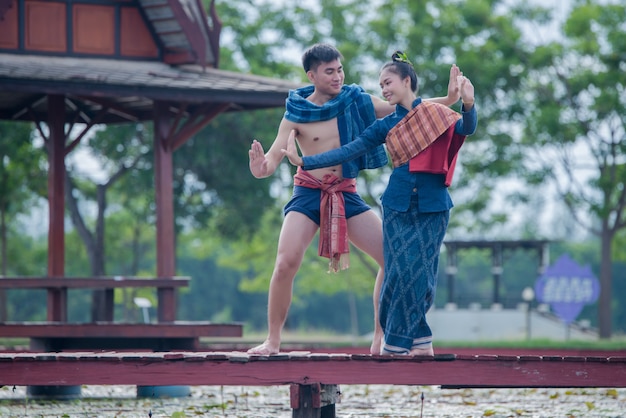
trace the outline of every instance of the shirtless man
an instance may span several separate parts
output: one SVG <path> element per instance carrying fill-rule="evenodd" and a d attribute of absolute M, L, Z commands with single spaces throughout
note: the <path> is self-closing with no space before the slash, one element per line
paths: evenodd
<path fill-rule="evenodd" d="M 376 119 L 383 117 L 393 112 L 396 108 L 379 98 L 369 95 L 356 85 L 345 86 L 341 54 L 332 46 L 325 44 L 315 44 L 304 52 L 302 59 L 303 67 L 312 85 L 290 92 L 285 115 L 280 123 L 277 135 L 269 151 L 265 153 L 261 144 L 255 139 L 249 151 L 249 165 L 251 173 L 257 178 L 268 177 L 275 172 L 283 158 L 282 149 L 286 149 L 289 136 L 293 131 L 303 155 L 311 155 L 337 148 L 342 144 L 353 139 Z M 303 259 L 304 253 L 320 227 L 320 202 L 324 192 L 297 182 L 299 175 L 305 174 L 322 183 L 330 179 L 353 182 L 360 169 L 381 167 L 387 163 L 385 150 L 381 147 L 366 158 L 336 166 L 296 174 L 293 197 L 284 208 L 285 215 L 279 238 L 276 260 L 270 283 L 268 297 L 268 336 L 262 344 L 247 351 L 251 354 L 268 355 L 278 353 L 280 349 L 281 335 L 292 297 L 293 281 Z M 383 333 L 378 318 L 379 295 L 383 277 L 382 223 L 380 218 L 362 199 L 354 188 L 354 192 L 341 192 L 345 201 L 345 214 L 348 238 L 355 246 L 372 257 L 379 265 L 373 293 L 374 315 L 374 337 L 369 351 L 379 355 Z M 452 105 L 459 100 L 458 88 L 452 83 L 461 72 L 454 65 L 450 72 L 450 83 L 448 87 L 448 97 L 431 99 L 446 105 Z"/>

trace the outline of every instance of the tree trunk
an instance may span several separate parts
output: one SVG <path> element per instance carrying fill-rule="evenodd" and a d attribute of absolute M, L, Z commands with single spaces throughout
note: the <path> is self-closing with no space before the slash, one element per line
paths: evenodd
<path fill-rule="evenodd" d="M 97 185 L 97 216 L 94 240 L 95 245 L 91 247 L 87 246 L 88 252 L 90 252 L 89 256 L 92 261 L 92 275 L 97 276 L 105 276 L 104 236 L 105 226 L 104 214 L 107 206 L 106 197 L 107 188 L 103 185 Z M 106 290 L 94 290 L 92 293 L 92 321 L 105 321 L 113 319 L 107 318 L 106 305 Z"/>
<path fill-rule="evenodd" d="M 606 221 L 603 221 L 601 236 L 601 253 L 600 276 L 600 294 L 598 302 L 598 307 L 599 335 L 601 339 L 610 339 L 612 333 L 611 306 L 612 284 L 612 276 L 611 255 L 613 234 Z"/>
<path fill-rule="evenodd" d="M 66 206 L 69 212 L 72 222 L 84 244 L 91 266 L 91 274 L 95 277 L 105 275 L 104 266 L 103 241 L 104 221 L 103 219 L 106 208 L 106 201 L 103 197 L 107 190 L 102 186 L 98 186 L 98 215 L 95 233 L 91 233 L 85 223 L 80 212 L 78 203 L 73 193 L 74 187 L 70 174 L 66 171 L 65 180 L 65 186 Z M 92 322 L 101 321 L 106 320 L 106 315 L 104 311 L 106 292 L 103 290 L 94 290 L 92 293 L 92 301 L 91 318 Z"/>

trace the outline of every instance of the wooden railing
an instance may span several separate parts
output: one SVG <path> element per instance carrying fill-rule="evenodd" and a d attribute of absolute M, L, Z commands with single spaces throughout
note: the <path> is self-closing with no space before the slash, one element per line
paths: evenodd
<path fill-rule="evenodd" d="M 166 302 L 174 299 L 170 297 L 161 297 L 167 294 L 168 296 L 178 288 L 189 286 L 190 277 L 165 277 L 147 278 L 116 276 L 106 277 L 0 277 L 0 289 L 46 289 L 48 293 L 47 316 L 48 321 L 56 321 L 65 322 L 67 318 L 68 301 L 67 296 L 68 289 L 101 289 L 105 291 L 104 310 L 104 317 L 100 320 L 112 322 L 114 317 L 114 288 L 153 288 L 157 290 L 157 295 L 159 300 L 157 316 L 159 320 L 170 318 L 175 318 L 175 304 Z"/>
<path fill-rule="evenodd" d="M 8 322 L 0 323 L 0 337 L 11 338 L 30 338 L 30 349 L 45 351 L 116 349 L 151 349 L 157 351 L 182 350 L 199 350 L 200 337 L 242 337 L 242 324 L 215 324 L 203 321 L 186 322 L 171 320 L 163 320 L 163 318 L 175 318 L 175 309 L 172 294 L 177 289 L 189 285 L 190 277 L 166 277 L 146 278 L 116 276 L 108 277 L 0 277 L 0 289 L 45 289 L 48 293 L 48 322 Z M 120 288 L 155 288 L 159 297 L 157 323 L 132 324 L 114 322 L 114 290 Z M 101 321 L 84 323 L 70 323 L 65 320 L 50 319 L 57 317 L 66 318 L 69 289 L 101 289 L 105 291 L 104 305 L 105 318 Z M 167 297 L 161 297 L 162 293 L 168 293 Z"/>

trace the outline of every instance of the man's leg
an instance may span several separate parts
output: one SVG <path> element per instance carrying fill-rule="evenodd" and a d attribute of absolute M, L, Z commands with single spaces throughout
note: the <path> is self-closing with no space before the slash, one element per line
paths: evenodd
<path fill-rule="evenodd" d="M 382 240 L 382 222 L 378 215 L 376 215 L 372 209 L 348 219 L 348 232 L 351 242 L 357 247 L 373 258 L 379 266 L 374 287 L 373 297 L 374 313 L 374 335 L 370 349 L 371 354 L 380 354 L 381 345 L 383 337 L 383 333 L 379 318 L 379 302 L 380 292 L 384 276 L 384 262 Z"/>
<path fill-rule="evenodd" d="M 292 298 L 292 291 L 294 278 L 301 264 L 305 252 L 319 228 L 317 224 L 301 213 L 292 211 L 285 216 L 279 237 L 276 261 L 270 283 L 268 297 L 268 336 L 264 343 L 247 351 L 252 354 L 268 355 L 278 353 L 280 348 L 282 329 L 284 325 Z"/>

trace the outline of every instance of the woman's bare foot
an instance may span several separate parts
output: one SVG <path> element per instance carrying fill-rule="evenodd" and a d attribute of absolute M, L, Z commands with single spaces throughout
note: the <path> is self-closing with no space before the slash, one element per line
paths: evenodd
<path fill-rule="evenodd" d="M 265 355 L 278 354 L 280 347 L 280 343 L 276 344 L 273 344 L 267 340 L 265 342 L 257 346 L 252 348 L 247 351 L 248 354 Z"/>
<path fill-rule="evenodd" d="M 434 356 L 434 352 L 432 347 L 427 347 L 429 348 L 416 348 L 411 350 L 409 354 L 409 355 L 414 356 Z"/>

